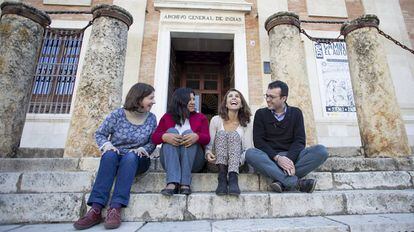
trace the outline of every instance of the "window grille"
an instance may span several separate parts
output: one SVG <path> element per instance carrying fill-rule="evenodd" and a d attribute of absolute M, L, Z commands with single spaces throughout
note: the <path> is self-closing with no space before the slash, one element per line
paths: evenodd
<path fill-rule="evenodd" d="M 69 114 L 71 103 L 78 66 L 80 51 L 82 44 L 83 33 L 74 33 L 79 30 L 69 29 L 46 29 L 41 50 L 39 56 L 33 82 L 29 107 L 29 113 L 46 114 Z"/>

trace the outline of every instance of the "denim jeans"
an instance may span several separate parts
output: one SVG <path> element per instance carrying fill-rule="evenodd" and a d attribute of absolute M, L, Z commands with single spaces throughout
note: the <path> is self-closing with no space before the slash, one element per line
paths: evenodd
<path fill-rule="evenodd" d="M 124 155 L 119 155 L 111 150 L 104 153 L 101 158 L 100 164 L 93 188 L 87 204 L 92 206 L 92 203 L 98 203 L 104 206 L 107 204 L 112 186 L 116 175 L 117 176 L 114 190 L 112 196 L 111 203 L 118 203 L 125 207 L 128 205 L 130 194 L 130 190 L 136 174 L 141 174 L 148 170 L 150 165 L 150 158 L 146 157 L 140 157 L 131 151 Z"/>
<path fill-rule="evenodd" d="M 163 143 L 160 152 L 160 160 L 162 166 L 166 172 L 166 183 L 178 183 L 182 185 L 191 185 L 192 176 L 191 173 L 201 171 L 205 163 L 204 153 L 202 147 L 197 142 L 189 147 L 181 146 L 174 146 L 167 143 Z M 166 131 L 169 133 L 179 134 L 178 130 L 174 128 L 171 128 Z M 183 132 L 183 135 L 193 133 L 190 129 Z"/>
<path fill-rule="evenodd" d="M 295 164 L 295 176 L 290 176 L 284 172 L 282 168 L 278 166 L 274 160 L 270 159 L 268 155 L 264 152 L 260 150 L 255 148 L 251 148 L 246 151 L 246 160 L 255 170 L 264 175 L 270 178 L 274 181 L 278 181 L 282 183 L 285 187 L 289 189 L 295 187 L 297 183 L 299 178 L 302 178 L 325 162 L 328 157 L 328 153 L 326 149 L 323 145 L 316 145 L 311 147 L 306 148 L 301 151 Z M 280 153 L 285 155 L 288 153 Z"/>

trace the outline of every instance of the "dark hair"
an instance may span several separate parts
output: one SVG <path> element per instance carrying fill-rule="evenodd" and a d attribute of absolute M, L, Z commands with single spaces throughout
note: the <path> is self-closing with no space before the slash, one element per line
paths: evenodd
<path fill-rule="evenodd" d="M 192 89 L 183 87 L 175 90 L 172 96 L 171 101 L 168 107 L 167 113 L 171 114 L 175 123 L 181 126 L 185 119 L 189 118 L 190 114 L 190 113 L 187 107 L 189 102 L 191 98 L 191 92 L 194 96 L 195 95 L 194 91 Z"/>
<path fill-rule="evenodd" d="M 148 96 L 156 90 L 150 85 L 143 83 L 138 83 L 134 85 L 133 85 L 129 91 L 126 97 L 124 105 L 124 109 L 131 111 L 136 111 L 142 107 L 141 104 L 143 99 Z"/>
<path fill-rule="evenodd" d="M 268 89 L 280 88 L 281 90 L 281 95 L 280 97 L 286 96 L 287 98 L 289 90 L 288 85 L 284 82 L 279 80 L 275 80 L 277 81 L 274 81 L 268 84 Z"/>
<path fill-rule="evenodd" d="M 228 110 L 226 106 L 227 97 L 229 93 L 233 91 L 238 93 L 240 97 L 242 106 L 239 110 L 238 113 L 238 119 L 240 124 L 245 128 L 250 121 L 250 116 L 252 115 L 249 107 L 244 97 L 241 92 L 233 88 L 230 88 L 226 93 L 223 99 L 219 109 L 219 114 L 221 118 L 225 120 L 229 120 L 228 114 Z"/>

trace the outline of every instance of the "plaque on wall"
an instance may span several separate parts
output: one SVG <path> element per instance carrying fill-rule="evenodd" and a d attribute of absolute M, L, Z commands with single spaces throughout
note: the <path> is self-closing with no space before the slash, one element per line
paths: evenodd
<path fill-rule="evenodd" d="M 356 118 L 356 109 L 353 94 L 350 76 L 345 42 L 334 42 L 330 43 L 315 43 L 314 45 L 320 91 L 321 98 L 324 117 L 335 118 Z"/>

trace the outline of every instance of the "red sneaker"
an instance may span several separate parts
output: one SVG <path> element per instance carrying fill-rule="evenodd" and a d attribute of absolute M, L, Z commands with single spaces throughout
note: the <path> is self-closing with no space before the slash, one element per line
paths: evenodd
<path fill-rule="evenodd" d="M 87 229 L 95 225 L 100 223 L 102 220 L 101 212 L 91 208 L 86 214 L 86 215 L 77 220 L 73 225 L 75 229 L 80 230 Z"/>
<path fill-rule="evenodd" d="M 109 208 L 107 212 L 107 216 L 106 216 L 104 225 L 106 229 L 113 229 L 118 228 L 121 224 L 121 208 Z"/>

